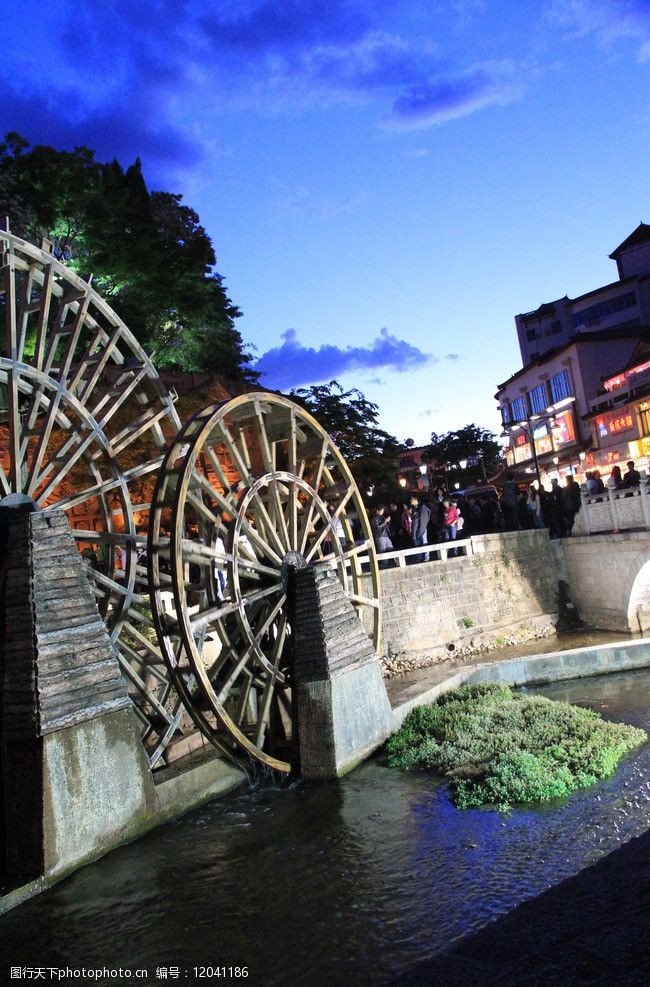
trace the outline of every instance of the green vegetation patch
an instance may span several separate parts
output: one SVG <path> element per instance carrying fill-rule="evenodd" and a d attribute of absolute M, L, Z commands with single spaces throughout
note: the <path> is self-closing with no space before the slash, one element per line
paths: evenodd
<path fill-rule="evenodd" d="M 597 712 L 539 696 L 520 694 L 503 685 L 489 683 L 461 687 L 440 697 L 435 705 L 418 707 L 410 713 L 399 731 L 388 740 L 385 749 L 388 766 L 406 769 L 429 769 L 449 779 L 454 803 L 461 809 L 492 805 L 504 810 L 515 804 L 542 802 L 564 796 L 612 774 L 622 756 L 648 739 L 643 729 L 605 721 Z"/>

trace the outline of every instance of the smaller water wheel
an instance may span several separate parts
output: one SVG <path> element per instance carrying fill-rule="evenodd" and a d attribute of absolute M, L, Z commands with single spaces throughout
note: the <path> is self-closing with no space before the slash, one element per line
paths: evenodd
<path fill-rule="evenodd" d="M 291 616 L 286 588 L 292 567 L 317 563 L 334 567 L 349 598 L 359 611 L 376 648 L 380 631 L 378 567 L 370 527 L 360 493 L 343 458 L 330 437 L 310 415 L 288 399 L 258 391 L 203 410 L 184 427 L 167 453 L 153 498 L 148 553 L 152 608 L 162 652 L 178 691 L 203 734 L 228 755 L 242 761 L 253 758 L 276 770 L 290 771 L 292 756 L 291 666 Z"/>

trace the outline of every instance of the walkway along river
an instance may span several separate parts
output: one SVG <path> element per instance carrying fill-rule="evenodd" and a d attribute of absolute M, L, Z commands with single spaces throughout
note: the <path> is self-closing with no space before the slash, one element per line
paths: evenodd
<path fill-rule="evenodd" d="M 650 744 L 625 759 L 615 777 L 545 808 L 516 810 L 505 816 L 492 811 L 459 812 L 450 803 L 445 786 L 428 775 L 407 775 L 387 769 L 375 758 L 339 782 L 316 785 L 298 783 L 285 790 L 265 786 L 221 800 L 119 850 L 0 919 L 0 951 L 7 967 L 125 967 L 149 971 L 142 983 L 160 983 L 155 971 L 176 966 L 184 983 L 205 982 L 193 968 L 247 966 L 249 985 L 385 985 L 427 958 L 603 856 L 646 830 L 650 821 Z M 610 718 L 650 728 L 650 671 L 636 671 L 548 686 L 538 690 L 543 694 L 588 705 Z M 120 982 L 99 978 L 98 983 Z"/>

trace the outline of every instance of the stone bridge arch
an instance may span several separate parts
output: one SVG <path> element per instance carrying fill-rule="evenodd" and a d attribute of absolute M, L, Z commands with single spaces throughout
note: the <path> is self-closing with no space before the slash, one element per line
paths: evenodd
<path fill-rule="evenodd" d="M 628 603 L 628 617 L 631 631 L 650 632 L 650 560 L 646 551 L 640 559 L 640 566 L 637 571 L 632 570 L 629 579 L 630 586 L 626 588 Z"/>
<path fill-rule="evenodd" d="M 562 541 L 567 576 L 573 601 L 587 624 L 598 629 L 627 632 L 650 631 L 650 531 L 640 531 L 575 537 Z"/>

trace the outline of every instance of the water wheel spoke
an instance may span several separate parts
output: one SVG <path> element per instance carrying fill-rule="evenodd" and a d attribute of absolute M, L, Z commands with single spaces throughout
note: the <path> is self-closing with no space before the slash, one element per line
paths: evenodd
<path fill-rule="evenodd" d="M 98 420 L 98 426 L 104 430 L 111 420 L 125 405 L 143 381 L 147 376 L 147 367 L 143 364 L 137 374 L 131 374 L 131 379 L 127 382 L 117 382 L 110 391 L 102 397 L 92 410 L 92 417 Z M 116 441 L 120 440 L 128 431 L 128 427 L 116 437 Z M 83 398 L 88 398 L 91 394 L 86 390 Z"/>
<path fill-rule="evenodd" d="M 71 437 L 68 441 L 52 458 L 39 476 L 34 479 L 33 488 L 38 498 L 44 503 L 50 497 L 63 482 L 86 451 L 95 440 L 96 436 L 91 433 L 81 443 L 78 433 Z M 56 472 L 44 488 L 40 487 L 55 468 Z M 76 445 L 75 453 L 69 454 Z"/>
<path fill-rule="evenodd" d="M 241 727 L 248 708 L 253 682 L 252 676 L 249 673 L 245 678 L 244 686 L 241 690 L 241 694 L 238 700 L 233 717 L 234 721 L 238 727 Z"/>
<path fill-rule="evenodd" d="M 275 691 L 277 680 L 275 673 L 271 673 L 265 685 L 259 705 L 259 717 L 254 742 L 257 747 L 262 747 L 271 711 L 271 704 Z"/>
<path fill-rule="evenodd" d="M 94 499 L 116 491 L 134 481 L 141 479 L 148 474 L 158 470 L 163 458 L 159 456 L 147 463 L 139 465 L 123 472 L 120 476 L 101 481 L 58 500 L 54 506 L 58 509 L 68 510 Z M 148 504 L 133 505 L 133 510 L 142 510 L 151 506 Z"/>
<path fill-rule="evenodd" d="M 316 502 L 315 497 L 311 497 L 309 503 L 308 509 L 299 535 L 299 550 L 301 554 L 305 553 L 310 531 L 314 518 L 314 513 Z M 328 439 L 326 436 L 323 440 L 318 461 L 317 470 L 315 477 L 311 485 L 314 491 L 315 495 L 318 495 L 320 488 L 326 453 L 328 445 Z"/>
<path fill-rule="evenodd" d="M 168 409 L 164 407 L 161 409 L 150 409 L 124 429 L 119 435 L 112 440 L 112 450 L 114 455 L 118 456 L 136 440 L 149 431 L 153 431 L 155 427 L 164 418 L 168 417 Z"/>
<path fill-rule="evenodd" d="M 184 559 L 200 565 L 211 565 L 215 563 L 227 563 L 232 565 L 236 560 L 239 568 L 245 572 L 250 571 L 249 575 L 256 574 L 262 574 L 277 578 L 278 570 L 247 556 L 243 558 L 241 554 L 236 558 L 232 552 L 222 551 L 212 545 L 206 545 L 187 539 L 182 539 L 181 546 Z"/>
<path fill-rule="evenodd" d="M 234 465 L 239 475 L 241 481 L 247 484 L 251 483 L 253 478 L 249 469 L 242 457 L 235 441 L 223 419 L 220 423 L 220 434 L 221 440 L 230 454 Z"/>
<path fill-rule="evenodd" d="M 370 607 L 374 609 L 378 609 L 380 605 L 380 602 L 378 598 L 371 598 L 355 593 L 350 593 L 349 598 L 352 603 L 362 606 Z"/>
<path fill-rule="evenodd" d="M 276 627 L 276 634 L 271 656 L 274 666 L 278 667 L 281 658 L 283 654 L 284 646 L 288 630 L 288 618 L 283 612 L 279 617 Z"/>
<path fill-rule="evenodd" d="M 271 711 L 271 706 L 278 682 L 278 671 L 283 652 L 289 622 L 283 613 L 279 619 L 279 625 L 276 629 L 276 637 L 273 645 L 272 656 L 273 667 L 264 686 L 260 708 L 260 716 L 255 741 L 255 745 L 262 748 Z"/>
<path fill-rule="evenodd" d="M 281 557 L 291 548 L 290 539 L 277 480 L 271 479 L 269 486 L 272 520 L 270 517 L 260 498 L 258 502 L 263 511 L 269 534 L 273 537 Z M 256 401 L 255 410 L 258 431 L 257 436 L 261 455 L 266 474 L 272 477 L 276 469 L 276 462 L 272 443 L 269 438 L 267 427 L 267 421 L 268 413 L 264 415 L 260 406 Z M 282 542 L 277 532 L 278 526 L 284 538 Z"/>
<path fill-rule="evenodd" d="M 254 644 L 251 643 L 236 662 L 226 681 L 221 685 L 218 695 L 219 702 L 224 703 L 231 689 L 248 663 L 254 651 Z M 284 602 L 282 597 L 274 606 L 257 632 L 260 639 L 264 636 L 273 622 L 276 618 Z"/>
<path fill-rule="evenodd" d="M 195 635 L 201 627 L 213 627 L 215 622 L 230 614 L 252 605 L 267 596 L 278 593 L 283 594 L 282 584 L 279 580 L 276 584 L 248 594 L 228 603 L 209 608 L 204 611 L 200 611 L 190 617 L 190 625 Z"/>
<path fill-rule="evenodd" d="M 135 627 L 131 620 L 125 620 L 123 627 L 123 633 L 128 635 L 136 640 L 140 646 L 156 659 L 157 662 L 162 665 L 163 661 L 161 653 L 157 645 L 150 641 L 139 629 Z"/>
<path fill-rule="evenodd" d="M 47 265 L 41 288 L 33 362 L 37 369 L 43 370 L 46 348 L 47 330 L 50 314 L 51 303 L 53 298 L 54 270 L 53 265 Z"/>
<path fill-rule="evenodd" d="M 298 513 L 301 508 L 298 496 L 298 488 L 296 483 L 292 482 L 289 486 L 289 494 L 287 500 L 288 548 L 292 551 L 298 551 Z"/>
<path fill-rule="evenodd" d="M 354 487 L 349 487 L 345 494 L 341 499 L 331 517 L 311 546 L 305 558 L 307 562 L 311 561 L 327 536 L 332 536 L 334 532 L 334 524 L 340 517 L 344 509 L 348 502 L 354 494 Z"/>
<path fill-rule="evenodd" d="M 129 660 L 137 663 L 139 659 L 137 652 L 133 649 L 127 643 L 122 641 L 117 652 L 119 662 L 122 670 L 125 675 L 133 684 L 146 701 L 156 712 L 161 719 L 167 724 L 171 723 L 172 717 L 159 700 L 155 694 L 133 667 Z"/>
<path fill-rule="evenodd" d="M 277 552 L 270 545 L 267 539 L 261 536 L 248 519 L 242 517 L 241 524 L 248 540 L 264 555 L 279 564 L 284 554 L 283 547 L 278 538 L 274 539 Z M 234 505 L 212 486 L 208 480 L 196 471 L 192 471 L 192 479 L 194 486 L 204 490 L 212 497 L 223 513 L 229 514 L 235 511 Z M 187 494 L 187 498 L 203 516 L 225 532 L 226 530 L 222 517 L 204 503 L 191 488 Z M 271 523 L 268 515 L 265 511 L 263 517 Z M 255 561 L 253 556 L 250 561 Z"/>
<path fill-rule="evenodd" d="M 240 517 L 240 522 L 243 532 L 254 547 L 257 547 L 261 554 L 275 562 L 280 567 L 283 555 L 278 553 L 270 546 L 269 541 L 260 536 L 256 530 L 245 517 Z M 246 546 L 239 545 L 233 546 L 233 551 L 245 551 L 247 561 L 253 562 L 255 559 L 246 548 Z M 278 546 L 280 551 L 282 551 L 281 546 Z"/>

